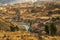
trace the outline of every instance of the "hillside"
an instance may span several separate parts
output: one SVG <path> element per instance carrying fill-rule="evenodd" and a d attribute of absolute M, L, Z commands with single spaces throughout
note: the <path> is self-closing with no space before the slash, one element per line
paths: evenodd
<path fill-rule="evenodd" d="M 11 30 L 9 28 L 11 24 L 3 19 L 0 18 L 0 30 L 6 31 Z"/>
<path fill-rule="evenodd" d="M 35 35 L 28 32 L 22 27 L 21 26 L 19 27 L 19 31 L 14 31 L 16 32 L 9 31 L 11 30 L 10 27 L 11 24 L 3 19 L 0 19 L 0 40 L 32 40 L 30 39 L 35 40 L 39 40 L 38 36 Z"/>
<path fill-rule="evenodd" d="M 35 4 L 30 4 L 27 2 L 28 3 L 24 3 L 10 4 L 5 4 L 1 6 L 0 7 L 0 33 L 1 31 L 0 39 L 3 40 L 54 40 L 52 39 L 56 40 L 59 40 L 60 39 L 59 34 L 60 36 L 60 4 L 59 3 L 55 3 L 51 2 L 53 3 L 48 3 L 47 1 L 47 3 L 43 1 L 40 3 L 40 1 L 38 2 L 33 3 Z M 54 27 L 53 28 L 56 27 L 57 31 L 55 33 L 57 33 L 53 36 L 49 34 L 53 33 L 55 32 L 54 31 L 48 34 L 50 36 L 47 36 L 45 29 L 45 25 L 48 25 L 49 28 L 50 26 L 52 30 L 52 26 L 51 25 L 52 23 Z M 49 29 L 48 31 L 50 31 Z M 56 36 L 57 35 L 59 36 Z"/>

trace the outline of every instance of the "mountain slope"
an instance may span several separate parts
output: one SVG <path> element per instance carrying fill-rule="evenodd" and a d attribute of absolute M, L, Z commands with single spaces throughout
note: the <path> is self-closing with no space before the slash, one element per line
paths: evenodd
<path fill-rule="evenodd" d="M 2 30 L 6 31 L 10 30 L 10 26 L 11 24 L 3 19 L 1 17 L 0 20 L 0 30 Z"/>

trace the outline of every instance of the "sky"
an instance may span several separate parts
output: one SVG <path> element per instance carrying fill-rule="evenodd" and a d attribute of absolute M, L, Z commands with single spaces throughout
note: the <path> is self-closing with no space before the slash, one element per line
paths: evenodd
<path fill-rule="evenodd" d="M 0 3 L 16 3 L 27 2 L 31 1 L 34 2 L 38 0 L 35 0 L 0 0 Z M 55 0 L 39 0 L 40 1 L 57 1 Z M 60 0 L 58 0 L 58 1 L 59 1 Z"/>
<path fill-rule="evenodd" d="M 33 1 L 37 1 L 35 0 L 0 0 L 0 3 L 17 3 L 26 2 Z"/>

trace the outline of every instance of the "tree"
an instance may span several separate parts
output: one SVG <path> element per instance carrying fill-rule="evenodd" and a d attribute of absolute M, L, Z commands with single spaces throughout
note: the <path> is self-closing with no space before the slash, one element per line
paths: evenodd
<path fill-rule="evenodd" d="M 53 17 L 51 20 L 54 22 L 55 20 L 56 22 L 56 18 Z"/>
<path fill-rule="evenodd" d="M 18 26 L 16 26 L 12 25 L 11 27 L 10 25 L 10 30 L 14 32 L 15 31 L 19 31 L 19 30 Z"/>
<path fill-rule="evenodd" d="M 56 35 L 57 29 L 55 23 L 51 23 L 50 26 L 51 35 L 53 36 Z"/>
<path fill-rule="evenodd" d="M 19 31 L 19 29 L 17 25 L 15 28 L 16 31 Z"/>
<path fill-rule="evenodd" d="M 56 17 L 57 20 L 60 20 L 60 17 Z"/>
<path fill-rule="evenodd" d="M 31 32 L 32 32 L 32 28 L 31 27 L 27 30 Z"/>
<path fill-rule="evenodd" d="M 13 32 L 15 31 L 14 26 L 10 26 L 10 31 L 14 31 Z"/>
<path fill-rule="evenodd" d="M 30 28 L 32 24 L 32 20 L 28 20 L 29 24 L 30 22 Z"/>
<path fill-rule="evenodd" d="M 49 34 L 49 26 L 47 25 L 45 25 L 45 30 L 46 34 L 50 35 Z"/>

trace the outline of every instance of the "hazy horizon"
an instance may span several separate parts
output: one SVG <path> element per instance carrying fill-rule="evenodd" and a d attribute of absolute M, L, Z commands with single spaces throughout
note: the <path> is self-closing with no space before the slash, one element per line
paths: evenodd
<path fill-rule="evenodd" d="M 1 5 L 2 4 L 7 3 L 17 3 L 26 2 L 30 2 L 41 1 L 60 1 L 60 0 L 0 0 Z"/>

